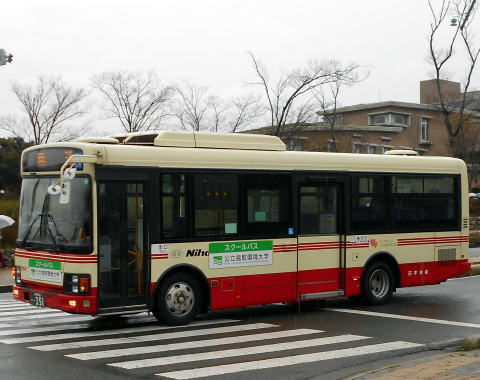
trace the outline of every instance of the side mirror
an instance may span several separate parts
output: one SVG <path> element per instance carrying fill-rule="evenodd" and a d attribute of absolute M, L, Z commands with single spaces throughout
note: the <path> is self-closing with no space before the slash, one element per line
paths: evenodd
<path fill-rule="evenodd" d="M 63 180 L 66 182 L 72 181 L 75 178 L 76 174 L 76 169 L 74 168 L 67 168 L 69 169 L 65 169 L 63 176 Z"/>
<path fill-rule="evenodd" d="M 49 186 L 47 190 L 48 194 L 53 195 L 59 195 L 61 191 L 61 187 L 58 185 L 51 185 L 53 186 Z"/>

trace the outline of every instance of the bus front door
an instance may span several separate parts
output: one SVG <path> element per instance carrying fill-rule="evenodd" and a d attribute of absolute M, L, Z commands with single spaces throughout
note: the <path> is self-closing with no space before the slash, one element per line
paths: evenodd
<path fill-rule="evenodd" d="M 342 248 L 341 220 L 340 213 L 343 185 L 340 180 L 328 179 L 321 181 L 310 180 L 298 183 L 299 221 L 298 248 L 298 269 L 297 292 L 299 300 L 305 300 L 335 297 L 343 295 Z"/>
<path fill-rule="evenodd" d="M 146 265 L 145 256 L 146 236 L 144 219 L 145 182 L 98 181 L 98 235 L 99 261 L 98 282 L 99 314 L 121 313 L 132 312 L 146 309 L 146 276 L 145 271 Z"/>

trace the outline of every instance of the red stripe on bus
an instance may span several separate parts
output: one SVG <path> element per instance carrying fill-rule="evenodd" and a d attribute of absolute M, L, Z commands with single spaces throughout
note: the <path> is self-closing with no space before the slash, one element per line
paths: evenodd
<path fill-rule="evenodd" d="M 47 259 L 50 261 L 52 261 L 70 263 L 82 263 L 80 264 L 87 263 L 96 263 L 99 261 L 95 258 L 89 258 L 80 260 L 72 259 L 57 258 L 47 257 L 40 255 L 35 255 L 31 254 L 29 255 L 19 254 L 14 255 L 17 257 L 32 259 L 46 260 Z"/>

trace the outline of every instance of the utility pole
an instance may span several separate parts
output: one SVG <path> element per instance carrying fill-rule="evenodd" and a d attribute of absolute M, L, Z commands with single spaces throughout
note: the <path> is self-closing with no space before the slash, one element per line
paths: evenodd
<path fill-rule="evenodd" d="M 4 49 L 0 49 L 0 66 L 5 65 L 8 63 L 11 63 L 13 59 L 13 55 L 12 54 L 8 54 Z"/>

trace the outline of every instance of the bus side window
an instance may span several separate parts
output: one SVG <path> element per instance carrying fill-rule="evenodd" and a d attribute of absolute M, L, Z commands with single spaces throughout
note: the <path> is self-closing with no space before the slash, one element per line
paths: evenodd
<path fill-rule="evenodd" d="M 315 234 L 332 234 L 337 232 L 337 190 L 336 186 L 302 186 L 300 189 L 300 234 L 304 235 Z"/>
<path fill-rule="evenodd" d="M 238 209 L 239 205 L 238 188 L 238 176 L 230 174 L 194 174 L 194 209 L 195 236 L 199 237 L 204 236 L 233 236 L 238 235 Z"/>
<path fill-rule="evenodd" d="M 246 198 L 247 211 L 246 220 L 246 234 L 252 236 L 287 236 L 289 228 L 292 226 L 291 217 L 291 203 L 290 198 L 291 176 L 286 174 L 246 174 L 244 177 L 244 195 Z"/>
<path fill-rule="evenodd" d="M 188 225 L 186 219 L 186 199 L 185 195 L 186 189 L 186 179 L 184 174 L 166 174 L 162 176 L 162 223 L 163 227 L 162 236 L 165 238 L 184 238 L 188 236 Z"/>

